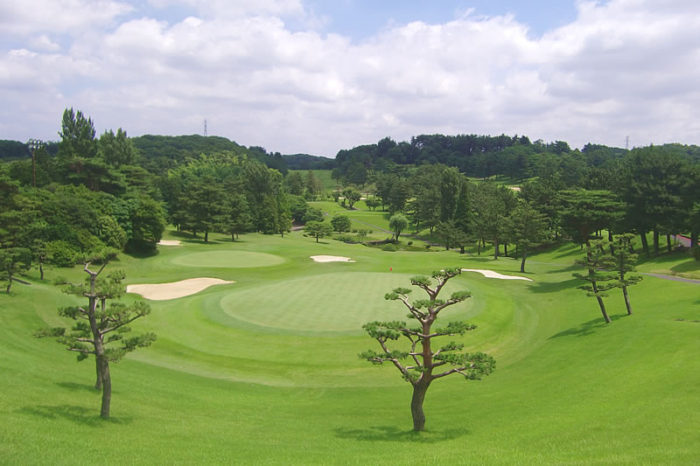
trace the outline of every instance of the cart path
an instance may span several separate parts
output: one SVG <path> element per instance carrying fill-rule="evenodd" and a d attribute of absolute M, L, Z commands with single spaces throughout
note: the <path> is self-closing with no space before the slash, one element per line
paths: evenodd
<path fill-rule="evenodd" d="M 654 273 L 641 273 L 644 275 L 650 276 L 662 279 L 681 282 L 697 284 L 700 284 L 700 279 L 692 279 L 675 276 L 671 275 L 667 275 Z"/>

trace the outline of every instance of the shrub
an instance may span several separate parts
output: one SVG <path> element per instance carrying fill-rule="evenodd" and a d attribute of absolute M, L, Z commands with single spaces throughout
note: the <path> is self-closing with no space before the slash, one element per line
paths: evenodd
<path fill-rule="evenodd" d="M 48 261 L 53 264 L 60 267 L 71 267 L 77 263 L 77 258 L 79 253 L 70 243 L 60 240 L 48 242 L 46 248 Z"/>
<path fill-rule="evenodd" d="M 347 234 L 338 234 L 340 235 L 336 235 L 334 239 L 338 241 L 344 242 L 350 244 L 354 244 L 358 242 L 357 238 L 351 235 Z"/>
<path fill-rule="evenodd" d="M 382 250 L 391 252 L 395 252 L 398 251 L 398 247 L 396 244 L 390 243 L 388 243 L 383 246 L 382 245 Z"/>

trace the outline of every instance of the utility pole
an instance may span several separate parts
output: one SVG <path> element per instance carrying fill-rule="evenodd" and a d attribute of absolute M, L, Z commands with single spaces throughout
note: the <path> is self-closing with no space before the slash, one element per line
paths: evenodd
<path fill-rule="evenodd" d="M 43 145 L 43 141 L 36 139 L 29 139 L 27 143 L 31 153 L 32 161 L 32 183 L 33 187 L 36 187 L 36 150 L 40 149 Z"/>

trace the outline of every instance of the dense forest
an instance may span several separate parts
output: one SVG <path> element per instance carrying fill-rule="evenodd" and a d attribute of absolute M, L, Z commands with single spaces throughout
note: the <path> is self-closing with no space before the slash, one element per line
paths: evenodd
<path fill-rule="evenodd" d="M 660 238 L 665 235 L 670 248 L 672 234 L 687 234 L 696 245 L 700 226 L 700 147 L 668 144 L 627 150 L 591 144 L 574 151 L 563 141 L 547 144 L 520 136 L 419 136 L 400 144 L 386 138 L 375 144 L 340 151 L 335 160 L 301 154 L 285 156 L 257 147 L 245 147 L 221 137 L 187 136 L 143 136 L 130 139 L 121 128 L 97 136 L 91 118 L 67 108 L 61 122 L 60 141 L 30 150 L 26 144 L 0 140 L 0 257 L 2 273 L 11 285 L 12 277 L 34 264 L 40 267 L 45 263 L 67 266 L 120 250 L 140 254 L 153 253 L 167 224 L 208 241 L 209 232 L 224 232 L 232 237 L 250 231 L 284 235 L 294 223 L 323 223 L 323 214 L 306 203 L 328 194 L 310 169 L 331 168 L 338 185 L 333 197 L 351 208 L 362 196 L 370 209 L 382 208 L 400 224 L 404 217 L 416 232 L 463 252 L 466 244 L 493 245 L 495 256 L 512 244 L 523 258 L 530 247 L 560 238 L 570 238 L 583 244 L 600 232 L 638 234 L 646 254 L 660 253 Z M 495 181 L 483 180 L 498 174 L 517 184 L 517 190 Z"/>

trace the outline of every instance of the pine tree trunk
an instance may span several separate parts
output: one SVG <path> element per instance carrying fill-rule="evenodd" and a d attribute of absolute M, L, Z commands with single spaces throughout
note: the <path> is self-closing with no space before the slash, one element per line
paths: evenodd
<path fill-rule="evenodd" d="M 520 270 L 521 273 L 525 273 L 525 264 L 526 260 L 527 252 L 526 250 L 523 250 L 521 265 Z"/>
<path fill-rule="evenodd" d="M 100 416 L 105 419 L 109 419 L 110 415 L 111 393 L 111 378 L 109 369 L 109 365 L 107 360 L 104 356 L 101 358 L 102 362 L 101 364 L 102 370 L 102 400 Z"/>
<path fill-rule="evenodd" d="M 44 276 L 43 261 L 40 260 L 39 263 L 40 276 L 40 280 L 44 281 Z"/>
<path fill-rule="evenodd" d="M 606 323 L 610 323 L 611 321 L 606 311 L 605 305 L 602 297 L 598 295 L 598 289 L 596 280 L 594 279 L 595 275 L 595 270 L 592 268 L 588 268 L 588 273 L 592 288 L 597 300 L 603 316 Z M 587 255 L 589 265 L 592 261 L 591 245 L 589 241 L 586 241 Z"/>
<path fill-rule="evenodd" d="M 672 249 L 671 236 L 668 232 L 666 235 L 667 249 L 668 252 L 672 252 Z"/>
<path fill-rule="evenodd" d="M 96 359 L 96 378 L 95 389 L 98 390 L 102 389 L 102 379 L 100 371 L 100 366 L 98 361 Z"/>
<path fill-rule="evenodd" d="M 504 256 L 507 257 L 508 257 L 508 243 L 506 243 L 508 242 L 504 243 Z"/>
<path fill-rule="evenodd" d="M 423 431 L 425 424 L 425 417 L 423 409 L 423 404 L 428 387 L 428 384 L 419 382 L 413 386 L 413 394 L 411 402 L 411 410 L 413 421 L 413 431 Z"/>
<path fill-rule="evenodd" d="M 654 254 L 657 255 L 659 254 L 659 234 L 658 230 L 654 229 L 653 234 L 653 242 Z"/>
<path fill-rule="evenodd" d="M 629 294 L 627 288 L 627 286 L 623 286 L 622 288 L 626 306 L 627 312 L 628 315 L 632 315 L 632 311 L 630 299 Z"/>
<path fill-rule="evenodd" d="M 644 253 L 648 256 L 650 255 L 649 247 L 646 235 L 646 231 L 640 233 L 640 237 Z"/>
<path fill-rule="evenodd" d="M 207 243 L 208 243 L 208 235 L 209 231 L 207 230 L 205 230 L 204 242 Z"/>
<path fill-rule="evenodd" d="M 602 314 L 606 323 L 611 323 L 611 319 L 609 317 L 606 311 L 605 305 L 602 298 L 600 296 L 596 296 L 596 298 L 599 304 L 601 311 Z"/>
<path fill-rule="evenodd" d="M 499 243 L 497 238 L 495 239 L 494 240 L 494 259 L 498 259 L 499 249 Z"/>

